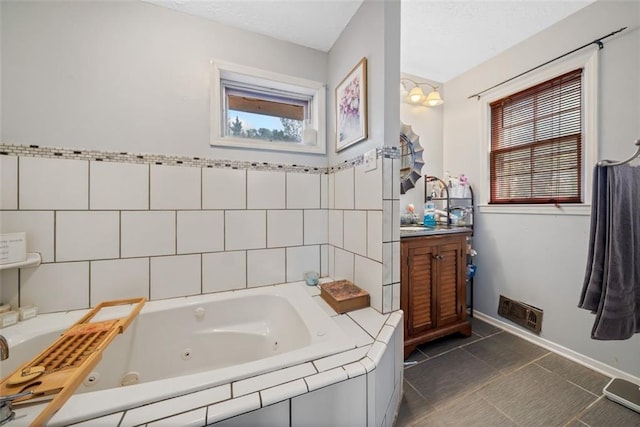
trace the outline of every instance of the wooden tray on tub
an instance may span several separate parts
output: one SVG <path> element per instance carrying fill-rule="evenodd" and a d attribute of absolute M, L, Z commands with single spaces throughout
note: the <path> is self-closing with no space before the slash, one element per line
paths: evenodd
<path fill-rule="evenodd" d="M 67 330 L 50 346 L 30 361 L 24 364 L 0 382 L 0 395 L 4 396 L 24 392 L 32 393 L 14 401 L 14 404 L 25 403 L 31 399 L 46 396 L 53 397 L 50 402 L 32 423 L 31 426 L 43 426 L 59 410 L 101 359 L 103 351 L 117 335 L 125 331 L 141 310 L 145 302 L 145 297 L 101 302 Z M 126 317 L 102 321 L 90 322 L 103 308 L 129 304 L 136 304 Z"/>

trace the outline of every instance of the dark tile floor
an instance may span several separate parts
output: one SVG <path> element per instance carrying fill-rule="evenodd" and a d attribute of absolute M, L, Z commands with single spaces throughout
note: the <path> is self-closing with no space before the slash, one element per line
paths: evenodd
<path fill-rule="evenodd" d="M 640 414 L 609 400 L 603 396 L 602 391 L 609 378 L 473 317 L 472 322 L 473 335 L 467 338 L 457 335 L 424 344 L 414 351 L 406 361 L 418 362 L 405 368 L 404 395 L 395 427 L 412 426 L 480 426 L 485 427 L 502 426 L 640 427 Z"/>

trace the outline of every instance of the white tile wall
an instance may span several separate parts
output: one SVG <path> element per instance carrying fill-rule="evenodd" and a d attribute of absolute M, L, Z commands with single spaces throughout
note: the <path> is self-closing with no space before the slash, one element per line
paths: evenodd
<path fill-rule="evenodd" d="M 267 247 L 272 248 L 277 247 L 298 246 L 303 244 L 303 210 L 269 210 L 267 213 Z"/>
<path fill-rule="evenodd" d="M 370 295 L 370 305 L 379 311 L 383 311 L 382 302 L 382 263 L 355 254 L 355 262 L 354 283 L 358 286 L 366 290 Z"/>
<path fill-rule="evenodd" d="M 89 308 L 89 262 L 71 262 L 67 263 L 42 264 L 36 268 L 20 269 L 20 305 L 37 305 L 40 313 L 44 313 Z"/>
<path fill-rule="evenodd" d="M 205 252 L 215 252 L 224 250 L 224 211 L 177 211 L 177 254 Z"/>
<path fill-rule="evenodd" d="M 212 424 L 217 427 L 265 427 L 288 426 L 289 422 L 290 405 L 288 399 L 282 402 L 264 407 L 260 409 Z M 218 407 L 210 407 L 210 415 L 213 409 Z M 262 404 L 266 405 L 263 400 Z"/>
<path fill-rule="evenodd" d="M 230 385 L 225 385 L 173 398 L 168 401 L 163 401 L 146 405 L 127 411 L 120 424 L 120 427 L 130 427 L 143 424 L 147 422 L 197 408 L 202 407 L 208 403 L 223 401 L 231 397 Z"/>
<path fill-rule="evenodd" d="M 159 210 L 168 209 L 201 209 L 201 168 L 159 165 L 150 165 L 150 208 Z"/>
<path fill-rule="evenodd" d="M 320 208 L 321 196 L 320 174 L 296 173 L 291 172 L 286 174 L 286 201 L 287 209 L 315 209 Z"/>
<path fill-rule="evenodd" d="M 310 270 L 353 281 L 363 273 L 354 271 L 356 253 L 377 262 L 385 261 L 385 272 L 393 273 L 386 268 L 387 260 L 381 241 L 391 228 L 386 214 L 392 204 L 382 212 L 383 179 L 390 162 L 379 158 L 376 170 L 365 173 L 361 165 L 330 174 L 313 174 L 273 171 L 130 164 L 59 159 L 27 158 L 13 159 L 0 156 L 3 176 L 20 173 L 19 179 L 3 179 L 5 198 L 12 199 L 11 191 L 18 194 L 18 207 L 32 209 L 36 206 L 50 211 L 0 212 L 1 229 L 17 226 L 28 233 L 30 250 L 42 252 L 44 262 L 65 261 L 92 261 L 91 301 L 124 297 L 131 289 L 111 285 L 106 270 L 113 268 L 121 283 L 127 277 L 138 277 L 136 283 L 145 282 L 151 298 L 235 289 L 302 279 L 304 272 Z M 188 270 L 186 283 L 177 290 L 168 283 L 167 275 L 157 273 L 174 258 L 176 270 Z M 149 264 L 146 279 L 142 273 L 144 261 Z M 42 184 L 54 193 L 40 194 Z M 198 258 L 179 258 L 184 254 L 193 254 Z"/>
<path fill-rule="evenodd" d="M 382 299 L 382 312 L 384 313 L 388 313 L 392 311 L 393 301 L 393 289 L 392 285 L 385 285 L 387 286 L 383 286 Z"/>
<path fill-rule="evenodd" d="M 329 210 L 328 214 L 329 236 L 329 243 L 337 247 L 343 247 L 343 227 L 344 215 L 342 210 Z"/>
<path fill-rule="evenodd" d="M 392 211 L 393 207 L 393 202 L 390 200 L 384 200 L 383 205 L 383 229 L 382 242 L 388 242 L 392 241 L 392 234 L 394 226 L 393 222 L 394 216 Z"/>
<path fill-rule="evenodd" d="M 320 209 L 329 209 L 329 174 L 320 174 Z"/>
<path fill-rule="evenodd" d="M 310 271 L 320 273 L 320 248 L 319 244 L 314 246 L 308 246 L 292 247 L 286 248 L 286 281 L 289 282 L 304 280 L 304 273 Z"/>
<path fill-rule="evenodd" d="M 330 277 L 338 279 L 335 273 L 336 267 L 335 256 L 336 248 L 333 246 L 329 245 L 328 248 L 328 263 L 329 271 L 328 273 Z"/>
<path fill-rule="evenodd" d="M 392 199 L 393 195 L 392 189 L 393 179 L 393 173 L 392 169 L 393 165 L 392 163 L 392 159 L 388 158 L 382 158 L 383 172 L 383 176 L 382 180 L 383 188 L 382 186 L 383 195 L 383 199 L 387 200 Z M 400 182 L 398 180 L 398 187 L 400 186 Z"/>
<path fill-rule="evenodd" d="M 375 374 L 375 401 L 376 425 L 380 425 L 380 421 L 385 417 L 388 405 L 394 392 L 395 384 L 394 378 L 395 374 L 394 363 L 394 351 L 387 350 L 382 354 L 379 362 L 374 372 Z M 371 380 L 371 373 L 368 374 Z"/>
<path fill-rule="evenodd" d="M 371 211 L 367 211 L 367 257 L 382 262 L 383 260 L 382 240 L 383 228 L 383 211 Z"/>
<path fill-rule="evenodd" d="M 344 211 L 344 249 L 365 256 L 367 252 L 367 211 Z"/>
<path fill-rule="evenodd" d="M 286 401 L 287 399 L 304 394 L 308 391 L 305 381 L 303 379 L 299 379 L 293 381 L 260 391 L 261 398 L 263 406 L 266 405 L 272 405 L 278 402 Z M 288 410 L 285 415 L 284 410 L 282 413 L 282 420 L 285 424 L 278 424 L 281 425 L 286 425 L 288 418 Z"/>
<path fill-rule="evenodd" d="M 134 258 L 130 259 L 123 259 L 99 261 L 95 261 L 91 262 L 90 276 L 91 277 L 90 284 L 91 288 L 90 297 L 90 303 L 92 307 L 105 300 L 133 298 L 138 297 L 144 297 L 149 299 L 149 258 Z"/>
<path fill-rule="evenodd" d="M 74 427 L 92 427 L 96 426 L 105 427 L 118 427 L 119 423 L 122 418 L 122 413 L 116 413 L 84 422 L 73 424 Z"/>
<path fill-rule="evenodd" d="M 328 243 L 328 228 L 329 226 L 328 221 L 329 211 L 325 209 L 320 210 L 304 210 L 304 245 L 317 244 L 323 244 Z"/>
<path fill-rule="evenodd" d="M 247 282 L 246 251 L 236 251 L 232 252 L 225 252 L 202 254 L 202 281 L 203 293 L 219 292 L 228 290 L 246 288 Z"/>
<path fill-rule="evenodd" d="M 17 269 L 0 270 L 0 304 L 10 304 L 14 308 L 19 307 L 19 270 Z"/>
<path fill-rule="evenodd" d="M 400 283 L 395 283 L 391 286 L 393 287 L 392 292 L 392 309 L 393 311 L 400 310 L 401 300 L 401 288 Z"/>
<path fill-rule="evenodd" d="M 262 210 L 246 211 L 225 211 L 225 250 L 230 251 L 236 250 L 266 248 L 266 211 Z"/>
<path fill-rule="evenodd" d="M 54 262 L 54 211 L 2 211 L 0 214 L 0 233 L 19 232 L 26 232 L 27 248 L 27 252 L 39 252 L 42 257 L 42 262 Z"/>
<path fill-rule="evenodd" d="M 354 209 L 354 174 L 355 168 L 348 168 L 343 170 L 342 170 L 335 173 L 335 209 Z"/>
<path fill-rule="evenodd" d="M 400 282 L 400 257 L 401 253 L 400 244 L 399 240 L 392 243 L 392 283 Z"/>
<path fill-rule="evenodd" d="M 19 209 L 48 209 L 71 210 L 83 210 L 88 209 L 88 161 L 29 157 L 20 157 L 19 162 Z"/>
<path fill-rule="evenodd" d="M 321 255 L 321 268 L 320 272 L 322 277 L 328 276 L 329 274 L 329 245 L 321 245 L 321 251 L 320 249 Z"/>
<path fill-rule="evenodd" d="M 238 397 L 212 405 L 207 407 L 207 425 L 211 424 L 232 416 L 238 413 L 243 413 L 258 410 L 261 406 L 259 393 L 254 393 Z"/>
<path fill-rule="evenodd" d="M 195 255 L 186 255 L 159 257 L 153 257 L 150 261 L 150 293 L 151 299 L 159 299 L 200 294 L 201 292 L 201 255 L 197 254 Z"/>
<path fill-rule="evenodd" d="M 399 165 L 400 159 L 392 159 L 392 198 L 397 200 L 400 199 L 400 169 Z"/>
<path fill-rule="evenodd" d="M 333 277 L 336 280 L 349 280 L 360 286 L 354 282 L 354 254 L 335 247 L 335 269 Z"/>
<path fill-rule="evenodd" d="M 0 209 L 18 209 L 18 160 L 17 156 L 12 156 L 0 155 Z"/>
<path fill-rule="evenodd" d="M 211 168 L 204 168 L 202 171 L 202 205 L 203 209 L 246 209 L 246 170 Z"/>
<path fill-rule="evenodd" d="M 336 175 L 337 174 L 333 173 L 328 175 L 328 196 L 327 194 L 328 199 L 327 203 L 328 205 L 328 209 L 335 209 L 335 179 Z"/>
<path fill-rule="evenodd" d="M 337 368 L 309 376 L 304 379 L 307 384 L 308 391 L 313 391 L 348 379 L 347 372 L 341 367 Z"/>
<path fill-rule="evenodd" d="M 315 425 L 320 426 L 361 426 L 367 415 L 367 385 L 365 375 L 346 381 L 341 382 L 314 391 L 292 399 L 291 404 L 291 426 L 297 426 Z"/>
<path fill-rule="evenodd" d="M 333 317 L 332 320 L 337 323 L 340 328 L 349 336 L 358 347 L 368 345 L 373 343 L 374 338 L 372 337 L 346 314 L 344 314 L 337 316 Z"/>
<path fill-rule="evenodd" d="M 346 364 L 352 363 L 361 359 L 366 355 L 370 347 L 371 346 L 364 346 L 350 350 L 316 360 L 313 363 L 316 368 L 320 373 Z"/>
<path fill-rule="evenodd" d="M 384 315 L 377 311 L 371 307 L 366 308 L 349 312 L 347 315 L 353 319 L 373 337 L 376 337 L 389 317 L 388 315 Z"/>
<path fill-rule="evenodd" d="M 57 211 L 56 216 L 56 262 L 119 258 L 119 213 L 115 211 Z"/>
<path fill-rule="evenodd" d="M 304 363 L 297 365 L 288 367 L 261 375 L 234 382 L 232 385 L 232 392 L 234 397 L 240 396 L 282 384 L 317 373 L 312 363 Z"/>
<path fill-rule="evenodd" d="M 400 226 L 399 228 L 400 220 L 400 204 L 399 200 L 393 200 L 392 205 L 392 223 L 391 221 L 392 239 L 394 241 L 400 241 Z"/>
<path fill-rule="evenodd" d="M 175 254 L 175 229 L 176 215 L 174 211 L 131 211 L 121 213 L 121 258 L 133 257 Z"/>
<path fill-rule="evenodd" d="M 182 413 L 178 415 L 166 418 L 146 424 L 147 427 L 173 427 L 177 426 L 186 427 L 200 427 L 206 425 L 206 408 L 205 407 Z"/>
<path fill-rule="evenodd" d="M 365 172 L 363 164 L 356 166 L 355 171 L 355 209 L 382 209 L 382 164 L 381 159 L 377 159 L 377 168 L 373 170 Z"/>
<path fill-rule="evenodd" d="M 149 165 L 93 161 L 89 163 L 90 175 L 90 209 L 103 210 L 136 210 L 149 209 Z"/>
<path fill-rule="evenodd" d="M 247 252 L 247 283 L 248 287 L 253 287 L 281 283 L 285 283 L 285 248 L 276 249 L 252 250 Z"/>
<path fill-rule="evenodd" d="M 387 285 L 392 283 L 393 258 L 392 253 L 393 255 L 393 245 L 392 241 L 387 243 L 383 243 L 383 285 Z"/>
<path fill-rule="evenodd" d="M 247 209 L 285 209 L 286 205 L 285 172 L 249 170 L 247 172 Z"/>

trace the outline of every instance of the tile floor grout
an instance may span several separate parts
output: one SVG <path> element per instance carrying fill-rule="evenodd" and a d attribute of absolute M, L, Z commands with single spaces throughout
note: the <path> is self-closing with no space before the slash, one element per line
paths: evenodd
<path fill-rule="evenodd" d="M 416 364 L 405 368 L 403 399 L 396 427 L 410 426 L 417 427 L 443 424 L 486 426 L 493 420 L 497 424 L 530 425 L 547 421 L 552 425 L 570 427 L 602 427 L 612 420 L 623 420 L 621 426 L 640 425 L 640 415 L 623 407 L 588 389 L 595 390 L 608 382 L 608 377 L 592 370 L 584 371 L 585 367 L 503 330 L 475 319 L 475 326 L 483 332 L 492 331 L 484 336 L 474 331 L 472 337 L 464 338 L 453 336 L 419 346 L 411 356 L 420 357 Z M 530 393 L 544 397 L 545 401 L 555 403 L 549 408 L 533 404 L 529 397 Z M 443 387 L 440 391 L 429 387 L 431 379 Z M 462 371 L 461 363 L 470 363 L 469 367 Z M 538 382 L 536 372 L 545 373 Z M 481 346 L 472 351 L 471 344 Z M 448 349 L 447 340 L 455 346 Z M 443 352 L 435 354 L 440 346 Z"/>

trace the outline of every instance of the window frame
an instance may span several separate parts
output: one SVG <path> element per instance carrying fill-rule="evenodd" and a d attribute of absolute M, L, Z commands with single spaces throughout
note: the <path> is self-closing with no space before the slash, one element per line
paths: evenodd
<path fill-rule="evenodd" d="M 533 214 L 552 214 L 589 215 L 590 211 L 593 167 L 597 158 L 597 138 L 598 48 L 579 52 L 562 61 L 551 64 L 492 90 L 481 98 L 482 106 L 482 133 L 484 141 L 484 159 L 482 163 L 483 173 L 483 198 L 479 206 L 479 211 L 489 213 Z M 569 203 L 557 205 L 553 203 L 519 204 L 514 203 L 502 204 L 489 204 L 491 183 L 490 178 L 491 166 L 490 162 L 491 144 L 491 103 L 569 72 L 582 67 L 582 175 L 580 184 L 582 189 L 582 203 Z"/>
<path fill-rule="evenodd" d="M 326 154 L 326 85 L 319 82 L 263 70 L 246 66 L 218 61 L 211 61 L 210 87 L 211 91 L 210 128 L 210 146 L 245 148 L 300 153 Z M 258 92 L 261 87 L 265 88 L 265 96 L 273 95 L 273 91 L 281 91 L 298 95 L 302 98 L 309 97 L 309 114 L 308 121 L 305 125 L 306 129 L 303 133 L 303 143 L 296 143 L 281 141 L 270 141 L 226 135 L 224 119 L 226 115 L 226 108 L 225 84 L 234 84 L 250 86 Z"/>

